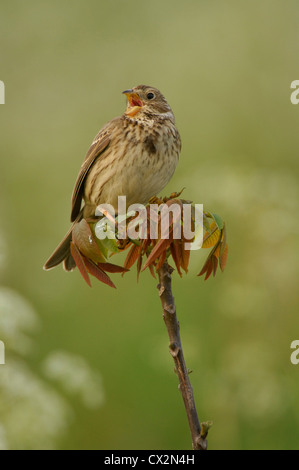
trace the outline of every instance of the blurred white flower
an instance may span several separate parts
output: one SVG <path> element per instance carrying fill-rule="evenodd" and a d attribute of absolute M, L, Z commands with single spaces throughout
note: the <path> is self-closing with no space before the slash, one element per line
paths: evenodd
<path fill-rule="evenodd" d="M 6 351 L 6 364 L 0 366 L 0 450 L 9 449 L 51 449 L 56 448 L 57 442 L 67 431 L 73 412 L 67 401 L 54 387 L 30 370 L 22 358 L 27 354 L 33 344 L 33 340 L 30 336 L 40 327 L 40 322 L 34 309 L 25 298 L 13 290 L 6 287 L 0 287 L 0 340 L 4 342 Z M 45 360 L 45 368 L 48 377 L 57 380 L 68 391 L 75 393 L 80 396 L 84 405 L 89 408 L 96 408 L 104 402 L 104 393 L 100 375 L 92 370 L 83 358 L 62 351 L 53 353 Z"/>
<path fill-rule="evenodd" d="M 104 392 L 101 377 L 99 373 L 93 371 L 87 363 L 82 357 L 61 351 L 53 351 L 45 361 L 43 369 L 47 377 L 60 383 L 61 385 L 67 392 L 75 394 L 80 397 L 84 405 L 89 408 L 96 408 L 100 406 L 104 403 Z"/>
<path fill-rule="evenodd" d="M 11 360 L 6 365 L 1 367 L 0 374 L 0 413 L 1 417 L 0 436 L 0 446 L 14 450 L 21 449 L 49 449 L 54 448 L 57 438 L 61 437 L 66 430 L 72 415 L 71 411 L 66 401 L 55 391 L 47 384 L 33 374 L 24 362 L 20 360 Z"/>
<path fill-rule="evenodd" d="M 0 287 L 0 339 L 5 342 L 6 347 L 15 352 L 23 354 L 26 353 L 30 350 L 32 343 L 31 339 L 26 332 L 32 332 L 36 330 L 39 325 L 39 321 L 33 307 L 21 296 L 13 290 L 6 287 Z"/>

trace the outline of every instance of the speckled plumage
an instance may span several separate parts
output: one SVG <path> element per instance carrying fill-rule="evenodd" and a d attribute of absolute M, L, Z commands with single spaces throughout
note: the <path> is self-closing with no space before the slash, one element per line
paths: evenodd
<path fill-rule="evenodd" d="M 164 97 L 156 88 L 141 85 L 125 92 L 128 97 L 128 106 L 126 111 L 123 115 L 112 120 L 102 128 L 93 141 L 82 165 L 73 191 L 71 221 L 76 223 L 82 219 L 91 217 L 95 215 L 96 207 L 100 204 L 111 204 L 117 209 L 118 196 L 125 195 L 127 199 L 127 206 L 135 203 L 146 204 L 152 196 L 156 195 L 166 186 L 173 174 L 177 165 L 181 146 L 181 142 L 172 111 Z M 75 266 L 69 249 L 72 233 L 72 227 L 66 236 L 45 265 L 45 269 L 49 269 L 64 261 L 65 270 L 70 270 Z M 82 198 L 85 204 L 81 210 Z M 146 98 L 152 95 L 155 96 L 150 99 Z"/>

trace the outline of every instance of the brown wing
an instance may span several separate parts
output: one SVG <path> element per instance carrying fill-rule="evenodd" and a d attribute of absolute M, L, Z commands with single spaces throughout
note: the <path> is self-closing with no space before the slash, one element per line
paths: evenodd
<path fill-rule="evenodd" d="M 84 182 L 88 172 L 96 160 L 105 149 L 106 149 L 110 142 L 111 126 L 109 126 L 110 123 L 106 126 L 99 132 L 88 151 L 84 161 L 82 165 L 78 176 L 76 181 L 72 196 L 72 200 L 71 221 L 73 222 L 76 218 L 81 210 L 81 206 L 84 190 Z"/>

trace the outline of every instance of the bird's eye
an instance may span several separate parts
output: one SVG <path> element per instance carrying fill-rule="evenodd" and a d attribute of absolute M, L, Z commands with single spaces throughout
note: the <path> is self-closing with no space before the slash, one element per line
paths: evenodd
<path fill-rule="evenodd" d="M 147 94 L 147 98 L 148 100 L 152 100 L 155 96 L 154 93 L 151 92 Z"/>

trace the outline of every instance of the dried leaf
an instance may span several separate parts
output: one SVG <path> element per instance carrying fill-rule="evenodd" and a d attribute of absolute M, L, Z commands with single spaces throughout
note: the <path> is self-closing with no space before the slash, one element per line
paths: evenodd
<path fill-rule="evenodd" d="M 213 222 L 214 226 L 212 229 L 212 223 L 211 226 L 212 231 L 210 233 L 206 233 L 203 240 L 202 248 L 210 248 L 214 246 L 218 241 L 220 236 L 220 232 L 217 226 Z"/>
<path fill-rule="evenodd" d="M 142 270 L 143 271 L 159 257 L 164 252 L 162 251 L 166 251 L 172 241 L 172 239 L 161 239 L 155 246 L 149 256 Z"/>
<path fill-rule="evenodd" d="M 208 263 L 206 273 L 205 280 L 207 280 L 210 276 L 213 270 L 213 262 L 211 258 L 208 261 Z"/>
<path fill-rule="evenodd" d="M 188 272 L 188 268 L 190 256 L 190 250 L 186 250 L 184 247 L 186 241 L 184 238 L 181 242 L 181 249 L 182 259 L 181 266 L 183 270 L 187 273 Z"/>
<path fill-rule="evenodd" d="M 104 271 L 106 272 L 113 273 L 121 273 L 129 271 L 127 268 L 110 263 L 98 263 L 98 267 Z"/>
<path fill-rule="evenodd" d="M 86 257 L 96 262 L 104 262 L 106 261 L 96 241 L 89 225 L 85 219 L 82 219 L 79 223 L 75 224 L 73 230 L 72 234 L 72 238 L 74 243 L 82 254 Z"/>
<path fill-rule="evenodd" d="M 93 261 L 86 258 L 84 258 L 85 265 L 89 273 L 98 279 L 98 280 L 111 287 L 116 288 L 116 287 L 107 274 L 98 267 Z"/>
<path fill-rule="evenodd" d="M 141 246 L 135 245 L 133 245 L 130 250 L 127 256 L 124 264 L 124 268 L 129 269 L 133 266 L 136 261 L 137 260 L 141 250 Z"/>
<path fill-rule="evenodd" d="M 227 260 L 228 252 L 228 246 L 226 243 L 224 250 L 222 254 L 220 254 L 219 262 L 221 271 L 223 272 L 225 268 Z"/>
<path fill-rule="evenodd" d="M 88 285 L 91 287 L 91 282 L 85 265 L 84 260 L 79 250 L 76 245 L 72 242 L 70 244 L 70 248 L 73 259 L 74 258 L 76 265 L 78 268 L 82 276 Z"/>
<path fill-rule="evenodd" d="M 180 277 L 182 277 L 182 273 L 180 269 L 182 261 L 182 257 L 181 248 L 177 240 L 175 240 L 171 243 L 170 248 L 171 254 L 176 266 L 176 268 Z"/>
<path fill-rule="evenodd" d="M 156 267 L 156 271 L 158 271 L 163 265 L 166 259 L 166 250 L 164 250 L 161 254 L 159 258 L 159 260 Z"/>
<path fill-rule="evenodd" d="M 207 270 L 208 266 L 209 258 L 208 258 L 205 263 L 202 269 L 198 275 L 196 276 L 202 276 Z"/>
<path fill-rule="evenodd" d="M 220 254 L 220 243 L 218 243 L 214 248 L 213 252 L 212 252 L 217 259 L 219 258 Z"/>
<path fill-rule="evenodd" d="M 150 245 L 151 244 L 151 240 L 149 239 L 145 239 L 141 241 L 141 252 L 143 256 L 146 253 L 147 249 Z"/>
<path fill-rule="evenodd" d="M 211 261 L 211 258 L 216 255 L 217 249 L 219 252 L 219 244 L 215 246 L 209 254 L 204 265 L 202 269 L 198 275 L 199 276 L 203 275 L 206 271 L 207 273 Z M 217 256 L 216 257 L 217 259 Z"/>
<path fill-rule="evenodd" d="M 220 257 L 221 257 L 223 253 L 226 248 L 227 243 L 226 228 L 225 223 L 224 225 L 221 236 L 221 240 Z"/>
<path fill-rule="evenodd" d="M 148 266 L 148 267 L 153 278 L 156 279 L 156 276 L 153 265 L 152 264 Z"/>
<path fill-rule="evenodd" d="M 141 252 L 138 258 L 137 265 L 137 283 L 139 279 L 140 270 L 141 272 L 142 261 L 142 257 Z"/>
<path fill-rule="evenodd" d="M 213 273 L 214 278 L 215 276 L 217 271 L 218 263 L 218 258 L 214 256 L 212 256 Z"/>

